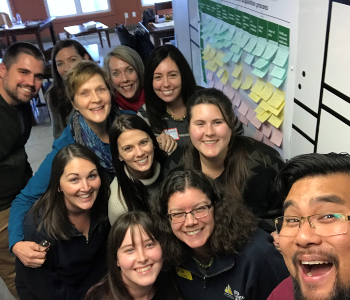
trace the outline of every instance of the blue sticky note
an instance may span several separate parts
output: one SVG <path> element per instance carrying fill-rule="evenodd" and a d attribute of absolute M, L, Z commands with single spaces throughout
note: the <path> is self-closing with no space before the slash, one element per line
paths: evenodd
<path fill-rule="evenodd" d="M 242 37 L 243 33 L 241 30 L 237 30 L 233 39 L 233 43 L 234 43 L 238 45 L 239 45 L 239 43 Z"/>
<path fill-rule="evenodd" d="M 225 22 L 217 32 L 218 34 L 222 34 L 223 33 L 227 30 L 228 30 L 228 26 Z"/>
<path fill-rule="evenodd" d="M 232 57 L 234 53 L 232 52 L 228 52 L 221 60 L 222 62 L 227 63 Z"/>
<path fill-rule="evenodd" d="M 264 68 L 268 63 L 269 65 L 269 61 L 262 58 L 259 59 L 252 65 L 256 68 L 260 69 Z"/>
<path fill-rule="evenodd" d="M 271 73 L 270 74 L 270 75 L 279 79 L 282 79 L 286 72 L 286 68 L 282 68 L 278 66 L 275 66 Z"/>
<path fill-rule="evenodd" d="M 274 78 L 269 82 L 277 88 L 279 88 L 286 78 L 287 77 L 287 73 L 285 73 L 285 75 L 281 78 L 283 79 L 279 79 L 274 77 Z"/>
<path fill-rule="evenodd" d="M 224 23 L 217 23 L 217 25 L 215 27 L 213 32 L 216 34 L 218 34 L 223 24 Z"/>
<path fill-rule="evenodd" d="M 225 48 L 227 48 L 231 46 L 232 45 L 232 41 L 230 40 L 226 40 L 222 41 L 222 42 Z"/>
<path fill-rule="evenodd" d="M 265 49 L 267 42 L 261 39 L 259 40 L 258 40 L 257 44 L 253 52 L 252 53 L 253 55 L 260 56 L 262 55 Z"/>
<path fill-rule="evenodd" d="M 267 64 L 264 68 L 260 69 L 257 69 L 257 68 L 252 71 L 252 75 L 253 74 L 261 78 L 262 78 L 266 75 L 269 70 L 270 64 Z"/>
<path fill-rule="evenodd" d="M 270 41 L 267 45 L 264 53 L 261 57 L 267 60 L 273 59 L 272 58 L 275 53 L 276 53 L 278 46 L 276 42 L 276 44 Z"/>
<path fill-rule="evenodd" d="M 249 65 L 251 64 L 255 56 L 249 53 L 246 55 L 246 57 L 244 61 Z"/>
<path fill-rule="evenodd" d="M 255 47 L 257 43 L 257 39 L 252 37 L 249 41 L 247 45 L 244 48 L 244 50 L 250 53 L 251 52 L 252 52 Z"/>
<path fill-rule="evenodd" d="M 239 46 L 243 48 L 248 42 L 250 38 L 250 34 L 246 33 L 245 33 L 240 40 L 238 44 Z"/>
<path fill-rule="evenodd" d="M 230 49 L 230 51 L 235 52 L 233 53 L 238 54 L 239 53 L 241 49 L 238 45 L 234 44 Z"/>
<path fill-rule="evenodd" d="M 273 63 L 280 67 L 283 67 L 285 65 L 289 55 L 289 50 L 285 49 L 282 49 L 280 46 L 279 48 L 276 55 L 275 60 L 274 58 Z"/>
<path fill-rule="evenodd" d="M 243 51 L 241 48 L 238 54 L 234 54 L 233 58 L 232 56 L 232 61 L 236 63 L 237 64 L 240 59 L 242 55 Z"/>
<path fill-rule="evenodd" d="M 232 40 L 233 36 L 235 32 L 235 27 L 231 28 L 229 28 L 229 30 L 225 33 L 225 37 L 223 37 L 227 40 Z"/>

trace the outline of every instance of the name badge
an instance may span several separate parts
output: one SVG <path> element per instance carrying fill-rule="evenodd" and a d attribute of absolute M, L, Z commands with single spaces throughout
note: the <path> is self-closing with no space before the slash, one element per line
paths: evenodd
<path fill-rule="evenodd" d="M 176 268 L 177 274 L 179 276 L 189 280 L 193 280 L 191 272 L 187 270 L 180 268 Z"/>
<path fill-rule="evenodd" d="M 179 136 L 177 128 L 171 128 L 163 130 L 164 132 L 165 133 L 170 135 L 174 140 L 178 140 L 180 139 Z"/>

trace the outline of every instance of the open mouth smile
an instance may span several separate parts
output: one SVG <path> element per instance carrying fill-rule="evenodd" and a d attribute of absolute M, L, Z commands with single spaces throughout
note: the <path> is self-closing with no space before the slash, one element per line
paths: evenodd
<path fill-rule="evenodd" d="M 152 268 L 153 265 L 149 265 L 141 268 L 137 268 L 134 270 L 138 273 L 144 273 L 148 271 Z"/>
<path fill-rule="evenodd" d="M 148 157 L 145 157 L 144 159 L 136 161 L 136 163 L 141 164 L 143 164 L 147 162 L 148 161 Z"/>
<path fill-rule="evenodd" d="M 163 95 L 167 96 L 168 95 L 169 95 L 174 91 L 172 90 L 168 90 L 164 91 L 161 91 Z"/>
<path fill-rule="evenodd" d="M 333 263 L 331 263 L 327 261 L 316 260 L 314 261 L 300 261 L 300 265 L 299 263 L 300 268 L 304 274 L 309 277 L 317 277 L 328 274 L 331 270 L 333 267 Z"/>
<path fill-rule="evenodd" d="M 198 229 L 194 231 L 185 232 L 187 235 L 194 236 L 201 232 L 202 232 L 203 228 L 199 228 L 201 229 Z"/>
<path fill-rule="evenodd" d="M 93 112 L 98 112 L 102 110 L 104 107 L 105 106 L 102 106 L 95 108 L 89 110 Z"/>
<path fill-rule="evenodd" d="M 217 140 L 212 140 L 210 141 L 203 141 L 203 143 L 207 145 L 215 144 L 219 141 Z"/>

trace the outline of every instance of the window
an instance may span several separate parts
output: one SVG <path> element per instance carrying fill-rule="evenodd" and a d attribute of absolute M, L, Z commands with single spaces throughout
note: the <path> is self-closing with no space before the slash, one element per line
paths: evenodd
<path fill-rule="evenodd" d="M 142 6 L 148 6 L 156 4 L 154 3 L 169 2 L 169 0 L 141 0 Z"/>
<path fill-rule="evenodd" d="M 0 12 L 3 12 L 8 14 L 11 20 L 12 20 L 12 13 L 9 5 L 8 0 L 0 0 Z"/>
<path fill-rule="evenodd" d="M 59 0 L 61 1 L 53 0 L 45 0 L 47 10 L 50 16 L 60 17 L 67 16 L 80 15 L 99 12 L 108 11 L 110 10 L 109 0 Z"/>

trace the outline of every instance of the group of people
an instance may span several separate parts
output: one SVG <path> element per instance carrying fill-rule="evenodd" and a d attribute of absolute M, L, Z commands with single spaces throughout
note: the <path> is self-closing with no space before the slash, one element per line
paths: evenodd
<path fill-rule="evenodd" d="M 350 158 L 346 155 L 305 155 L 291 160 L 285 165 L 277 151 L 262 143 L 242 135 L 242 126 L 234 114 L 231 101 L 220 90 L 198 87 L 187 61 L 178 49 L 171 45 L 163 45 L 153 51 L 144 66 L 137 52 L 125 46 L 118 46 L 106 56 L 103 68 L 94 63 L 85 48 L 78 41 L 67 40 L 56 43 L 52 53 L 53 82 L 46 95 L 52 117 L 54 138 L 52 149 L 33 177 L 24 148 L 30 133 L 30 99 L 37 94 L 43 80 L 44 57 L 35 46 L 22 42 L 13 44 L 6 52 L 0 65 L 0 178 L 1 185 L 0 208 L 1 275 L 14 297 L 22 299 L 148 299 L 243 299 L 260 300 L 281 299 L 286 290 L 297 299 L 339 299 L 326 296 L 349 292 L 346 265 L 340 267 L 337 253 L 328 247 L 318 250 L 323 238 L 343 242 L 339 247 L 345 254 L 348 218 L 346 207 L 350 205 L 346 182 L 350 177 Z M 345 184 L 339 195 L 336 190 L 338 185 L 327 182 L 328 177 Z M 338 159 L 342 168 L 332 170 L 332 161 Z M 301 221 L 305 219 L 311 224 L 308 230 Z M 328 163 L 330 171 L 318 170 Z M 314 241 L 305 242 L 306 232 Z M 315 294 L 315 287 L 323 290 Z"/>

